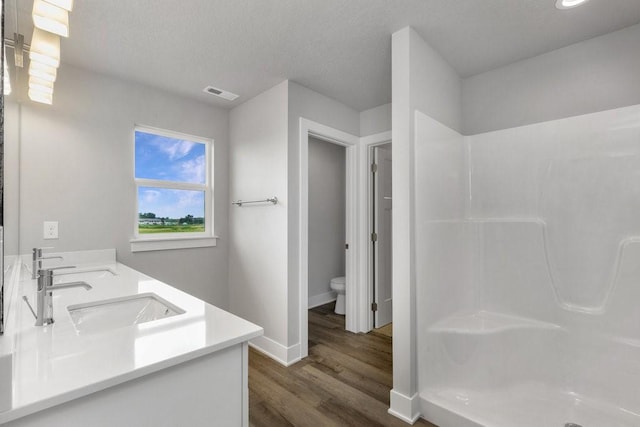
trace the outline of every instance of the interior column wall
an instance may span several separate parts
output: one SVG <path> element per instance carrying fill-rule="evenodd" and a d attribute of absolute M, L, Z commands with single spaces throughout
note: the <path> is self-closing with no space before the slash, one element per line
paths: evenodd
<path fill-rule="evenodd" d="M 461 81 L 454 69 L 409 26 L 393 34 L 392 41 L 392 79 L 393 101 L 392 109 L 393 157 L 394 161 L 393 176 L 394 213 L 393 218 L 393 299 L 394 303 L 393 318 L 394 387 L 391 393 L 391 413 L 407 421 L 414 421 L 419 415 L 417 392 L 418 367 L 417 354 L 417 324 L 416 287 L 420 280 L 416 276 L 416 221 L 426 215 L 416 204 L 416 192 L 427 190 L 424 186 L 417 187 L 416 174 L 425 167 L 424 159 L 417 159 L 416 154 L 421 152 L 416 149 L 416 114 L 419 112 L 456 130 L 461 128 Z M 426 204 L 439 203 L 435 194 Z M 440 184 L 436 180 L 425 184 L 434 188 Z"/>

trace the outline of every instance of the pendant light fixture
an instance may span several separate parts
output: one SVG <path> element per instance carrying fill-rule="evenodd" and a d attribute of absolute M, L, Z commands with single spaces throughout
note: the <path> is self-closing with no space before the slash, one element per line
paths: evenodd
<path fill-rule="evenodd" d="M 30 60 L 34 61 L 57 68 L 60 64 L 60 37 L 54 34 L 37 28 L 34 28 L 29 54 Z"/>
<path fill-rule="evenodd" d="M 34 0 L 32 15 L 34 26 L 40 29 L 57 35 L 63 37 L 69 37 L 69 30 L 68 11 L 44 0 Z"/>
<path fill-rule="evenodd" d="M 36 102 L 52 105 L 54 84 L 57 77 L 57 69 L 60 64 L 60 37 L 69 37 L 69 13 L 73 8 L 73 0 L 34 0 L 32 14 L 34 29 L 29 54 L 30 61 L 29 68 L 29 98 Z"/>
<path fill-rule="evenodd" d="M 11 94 L 12 89 L 11 88 L 10 76 L 9 75 L 7 62 L 6 49 L 5 47 L 3 54 L 4 55 L 3 60 L 4 65 L 3 69 L 4 73 L 3 78 L 3 95 L 7 95 Z"/>
<path fill-rule="evenodd" d="M 52 82 L 35 77 L 31 76 L 29 79 L 29 89 L 35 91 L 49 94 L 53 95 L 53 88 L 54 84 Z"/>
<path fill-rule="evenodd" d="M 44 64 L 40 62 L 34 61 L 30 61 L 29 69 L 28 71 L 29 75 L 43 79 L 51 82 L 55 82 L 57 75 L 57 70 L 54 66 Z"/>
<path fill-rule="evenodd" d="M 66 10 L 66 11 L 71 12 L 73 8 L 73 0 L 44 0 L 47 2 L 51 4 Z"/>
<path fill-rule="evenodd" d="M 51 105 L 52 105 L 52 102 L 53 98 L 52 93 L 47 93 L 34 90 L 33 89 L 29 89 L 28 93 L 29 97 L 32 101 L 44 104 Z"/>

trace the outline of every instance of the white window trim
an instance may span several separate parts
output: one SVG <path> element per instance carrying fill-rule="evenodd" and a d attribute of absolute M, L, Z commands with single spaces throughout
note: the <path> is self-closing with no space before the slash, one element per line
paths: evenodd
<path fill-rule="evenodd" d="M 131 251 L 136 252 L 177 249 L 209 247 L 216 246 L 218 237 L 213 233 L 214 223 L 213 178 L 214 140 L 184 133 L 171 131 L 142 125 L 135 125 L 132 137 L 134 145 L 133 156 L 135 192 L 135 209 L 133 237 L 130 239 Z M 154 134 L 171 138 L 182 139 L 205 144 L 206 168 L 206 184 L 182 183 L 178 182 L 139 178 L 135 177 L 135 131 Z M 138 229 L 139 219 L 139 187 L 148 187 L 203 191 L 205 195 L 205 233 L 174 233 L 140 234 Z"/>

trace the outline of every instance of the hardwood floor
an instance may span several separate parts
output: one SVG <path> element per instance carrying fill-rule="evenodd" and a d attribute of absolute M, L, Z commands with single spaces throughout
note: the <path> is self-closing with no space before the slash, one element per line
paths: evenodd
<path fill-rule="evenodd" d="M 407 427 L 406 423 L 388 414 L 389 392 L 392 386 L 392 363 L 391 338 L 374 332 L 367 334 L 353 334 L 344 330 L 344 317 L 333 314 L 333 303 L 309 310 L 309 357 L 287 368 L 251 348 L 249 358 L 249 413 L 250 425 L 256 427 L 287 426 L 390 426 Z M 421 419 L 414 425 L 436 427 Z"/>

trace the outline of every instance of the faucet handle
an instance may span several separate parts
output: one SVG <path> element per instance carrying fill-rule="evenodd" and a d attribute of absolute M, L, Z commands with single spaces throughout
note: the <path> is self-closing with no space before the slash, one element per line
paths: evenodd
<path fill-rule="evenodd" d="M 32 250 L 33 256 L 34 258 L 38 258 L 42 256 L 42 252 L 45 250 L 55 249 L 53 248 L 55 247 L 34 247 Z"/>

